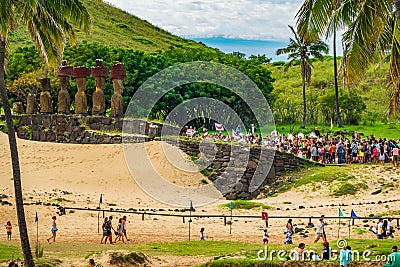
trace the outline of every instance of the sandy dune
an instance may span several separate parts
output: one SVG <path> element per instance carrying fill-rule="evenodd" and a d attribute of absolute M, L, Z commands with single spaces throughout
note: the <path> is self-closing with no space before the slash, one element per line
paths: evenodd
<path fill-rule="evenodd" d="M 97 208 L 100 194 L 103 194 L 103 208 L 124 209 L 162 209 L 164 213 L 186 215 L 190 213 L 174 212 L 175 208 L 159 202 L 144 193 L 131 176 L 126 164 L 121 145 L 79 145 L 46 143 L 18 140 L 25 202 L 30 203 L 38 201 L 45 203 L 57 203 L 64 206 Z M 289 216 L 317 216 L 321 214 L 337 216 L 339 207 L 330 207 L 329 204 L 347 203 L 349 206 L 341 208 L 347 216 L 352 208 L 360 217 L 376 212 L 400 209 L 400 201 L 387 204 L 363 205 L 350 205 L 355 202 L 366 202 L 399 199 L 399 190 L 398 185 L 385 194 L 373 196 L 368 192 L 354 196 L 338 199 L 327 197 L 321 192 L 314 192 L 307 190 L 285 193 L 273 198 L 256 200 L 276 208 L 268 211 L 270 215 Z M 141 215 L 128 215 L 127 231 L 132 243 L 139 243 L 187 240 L 188 228 L 187 218 L 183 224 L 182 218 L 145 215 L 143 221 Z M 192 225 L 192 239 L 197 239 L 199 229 L 204 226 L 209 240 L 234 240 L 250 242 L 261 242 L 262 234 L 261 228 L 265 226 L 265 222 L 261 220 L 261 210 L 234 210 L 234 214 L 260 215 L 260 219 L 241 219 L 233 221 L 232 230 L 233 234 L 229 234 L 229 226 L 224 226 L 222 218 L 214 218 L 194 219 Z M 86 242 L 99 242 L 101 235 L 97 233 L 97 212 L 75 211 L 58 218 L 58 242 L 72 240 Z M 179 168 L 171 166 L 163 153 L 162 147 L 157 143 L 148 143 L 147 149 L 157 172 L 175 185 L 198 185 L 203 176 L 194 170 L 185 173 Z M 35 212 L 39 213 L 39 238 L 43 243 L 50 234 L 51 216 L 57 212 L 57 207 L 41 205 L 26 205 L 26 212 L 28 225 L 32 238 L 36 238 L 36 227 L 34 221 Z M 7 137 L 0 132 L 0 193 L 9 196 L 7 200 L 13 203 L 13 185 Z M 275 219 L 270 221 L 270 242 L 282 243 L 284 239 L 283 231 L 286 219 Z M 194 214 L 229 214 L 229 210 L 221 210 L 218 205 L 228 201 L 221 199 L 216 202 L 197 209 Z M 15 205 L 10 206 L 0 206 L 0 214 L 4 222 L 10 219 L 14 226 L 14 236 L 18 236 L 16 224 Z M 328 220 L 327 232 L 330 239 L 337 239 L 337 220 Z M 311 243 L 315 235 L 313 229 L 309 229 L 308 237 L 295 236 L 293 241 Z M 309 221 L 295 219 L 294 223 L 303 228 Z M 378 167 L 370 170 L 376 172 L 377 176 L 382 175 L 382 168 Z M 348 228 L 344 226 L 340 230 L 343 236 L 348 234 Z M 175 155 L 186 164 L 193 164 L 180 156 Z M 361 236 L 373 238 L 372 234 L 368 232 Z M 384 174 L 384 179 L 392 179 L 389 174 Z M 123 213 L 115 213 L 114 217 L 119 218 Z M 356 220 L 357 225 L 362 226 L 366 224 Z M 298 209 L 301 204 L 305 209 Z M 368 224 L 375 224 L 371 219 Z M 395 177 L 399 173 L 394 172 Z"/>

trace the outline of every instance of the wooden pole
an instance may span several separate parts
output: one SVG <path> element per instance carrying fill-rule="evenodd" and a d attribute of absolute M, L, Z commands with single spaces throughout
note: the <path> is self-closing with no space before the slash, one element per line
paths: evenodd
<path fill-rule="evenodd" d="M 191 217 L 191 209 L 190 211 L 189 226 L 189 234 L 188 239 L 190 242 L 191 228 L 191 220 L 192 222 Z"/>
<path fill-rule="evenodd" d="M 339 215 L 339 220 L 338 233 L 338 240 L 340 236 L 340 217 Z"/>
<path fill-rule="evenodd" d="M 351 225 L 351 218 L 349 221 L 349 239 L 350 239 Z"/>
<path fill-rule="evenodd" d="M 100 204 L 99 202 L 99 206 L 98 217 L 98 234 L 100 232 L 99 230 L 100 226 L 99 228 L 100 222 L 100 212 L 101 206 L 100 208 Z"/>
<path fill-rule="evenodd" d="M 36 223 L 37 225 L 37 237 L 36 244 L 39 250 L 38 244 L 39 246 L 39 242 L 38 231 L 38 227 L 39 229 L 38 224 L 38 219 Z"/>
<path fill-rule="evenodd" d="M 232 221 L 232 210 L 229 212 L 231 212 L 230 225 L 230 232 L 229 232 L 231 235 Z"/>

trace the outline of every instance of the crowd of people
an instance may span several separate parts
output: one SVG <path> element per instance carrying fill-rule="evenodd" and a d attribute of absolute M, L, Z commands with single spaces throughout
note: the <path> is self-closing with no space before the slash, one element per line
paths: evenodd
<path fill-rule="evenodd" d="M 395 230 L 394 226 L 392 224 L 392 220 L 391 218 L 387 219 L 383 219 L 381 218 L 375 226 L 371 227 L 370 230 L 371 231 L 376 235 L 378 239 L 381 239 L 394 238 L 394 234 Z"/>
<path fill-rule="evenodd" d="M 382 164 L 390 162 L 396 167 L 399 166 L 399 160 L 400 140 L 390 140 L 383 138 L 377 138 L 373 136 L 366 138 L 362 138 L 356 131 L 352 137 L 340 136 L 322 136 L 316 127 L 314 132 L 309 136 L 305 136 L 301 134 L 295 135 L 281 136 L 276 147 L 279 151 L 286 151 L 294 154 L 300 157 L 327 164 L 336 164 L 367 163 Z"/>
<path fill-rule="evenodd" d="M 312 133 L 308 136 L 301 133 L 288 135 L 280 134 L 275 130 L 268 136 L 264 137 L 260 134 L 256 134 L 256 128 L 251 124 L 248 132 L 244 132 L 240 126 L 237 126 L 235 130 L 232 130 L 232 135 L 224 135 L 222 131 L 209 134 L 207 129 L 203 128 L 199 133 L 195 127 L 189 126 L 185 126 L 182 132 L 185 136 L 190 138 L 207 139 L 218 141 L 243 143 L 263 146 L 285 152 L 291 153 L 299 157 L 326 164 L 340 164 L 363 163 L 384 164 L 390 162 L 396 167 L 400 164 L 400 158 L 399 154 L 400 148 L 400 139 L 396 140 L 389 140 L 385 138 L 379 138 L 372 136 L 365 138 L 361 138 L 360 134 L 356 132 L 351 136 L 339 135 L 336 136 L 322 135 L 317 126 Z"/>

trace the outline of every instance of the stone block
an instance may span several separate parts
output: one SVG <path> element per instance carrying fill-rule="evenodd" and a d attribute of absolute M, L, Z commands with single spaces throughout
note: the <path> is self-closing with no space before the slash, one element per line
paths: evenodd
<path fill-rule="evenodd" d="M 111 70 L 110 75 L 110 79 L 121 79 L 121 80 L 126 78 L 126 72 L 123 63 L 115 63 L 117 64 L 113 64 Z"/>
<path fill-rule="evenodd" d="M 77 67 L 73 68 L 73 77 L 76 78 L 85 78 L 89 76 L 90 76 L 91 73 L 89 68 L 82 66 Z"/>

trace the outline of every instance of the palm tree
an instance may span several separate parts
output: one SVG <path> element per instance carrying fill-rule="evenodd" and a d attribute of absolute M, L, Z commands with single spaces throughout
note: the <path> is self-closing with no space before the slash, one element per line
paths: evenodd
<path fill-rule="evenodd" d="M 8 136 L 11 155 L 14 185 L 17 214 L 21 243 L 24 256 L 24 266 L 33 267 L 34 263 L 30 247 L 24 211 L 22 193 L 19 159 L 15 134 L 5 83 L 5 67 L 6 49 L 8 36 L 14 25 L 26 26 L 28 32 L 37 45 L 46 61 L 51 67 L 55 68 L 60 57 L 67 37 L 72 45 L 76 44 L 76 40 L 72 24 L 88 32 L 90 21 L 88 13 L 86 9 L 79 0 L 71 0 L 67 1 L 55 0 L 41 0 L 43 1 L 27 0 L 18 1 L 12 0 L 0 0 L 0 92 L 5 114 L 6 123 L 8 130 Z"/>
<path fill-rule="evenodd" d="M 300 35 L 296 32 L 292 26 L 289 26 L 295 38 L 290 38 L 289 45 L 285 48 L 278 49 L 276 52 L 277 55 L 288 54 L 288 59 L 290 60 L 283 71 L 287 71 L 291 67 L 296 64 L 297 61 L 300 61 L 300 68 L 302 80 L 303 108 L 303 116 L 301 128 L 305 128 L 306 124 L 307 109 L 306 102 L 306 81 L 308 84 L 311 80 L 312 68 L 312 62 L 310 56 L 322 60 L 323 58 L 323 53 L 328 53 L 328 46 L 323 42 L 314 34 L 310 32 Z"/>
<path fill-rule="evenodd" d="M 372 63 L 376 63 L 379 60 L 389 60 L 390 66 L 387 77 L 388 81 L 388 87 L 392 88 L 389 104 L 389 114 L 396 119 L 400 106 L 400 62 L 399 58 L 400 52 L 400 0 L 341 0 L 333 11 L 331 7 L 334 0 L 306 0 L 298 14 L 298 24 L 303 31 L 308 28 L 313 29 L 320 33 L 332 33 L 332 29 L 339 27 L 347 29 L 342 36 L 342 40 L 344 44 L 346 59 L 345 65 L 347 80 L 352 83 L 357 83 Z"/>
<path fill-rule="evenodd" d="M 303 33 L 310 30 L 315 31 L 321 35 L 325 35 L 325 39 L 326 38 L 332 35 L 333 39 L 333 44 L 334 74 L 335 103 L 336 109 L 336 119 L 338 127 L 343 127 L 340 112 L 339 96 L 338 83 L 338 72 L 337 55 L 336 48 L 337 30 L 341 28 L 341 24 L 337 21 L 331 19 L 332 15 L 339 7 L 342 1 L 343 0 L 305 0 L 305 1 L 296 15 L 297 19 L 297 24 L 299 32 Z M 327 23 L 314 23 L 316 17 L 322 17 Z"/>

